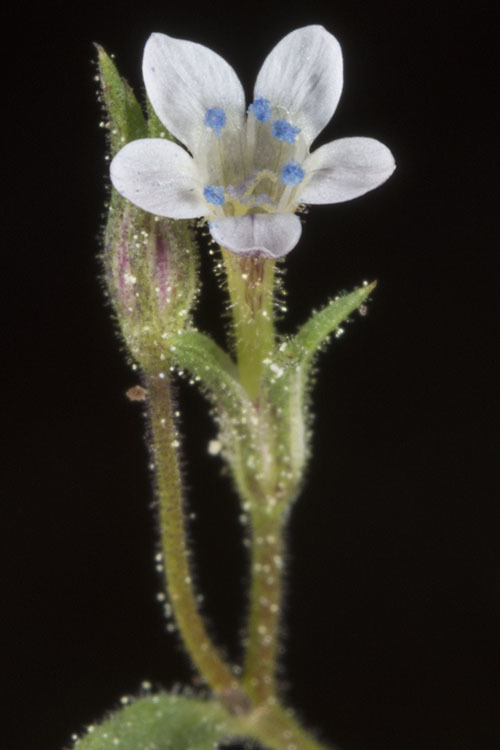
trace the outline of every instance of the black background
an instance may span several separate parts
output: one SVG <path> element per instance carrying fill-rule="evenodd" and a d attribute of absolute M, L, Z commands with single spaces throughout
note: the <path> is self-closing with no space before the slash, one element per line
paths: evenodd
<path fill-rule="evenodd" d="M 13 202 L 4 221 L 3 273 L 5 380 L 3 394 L 8 470 L 4 494 L 4 619 L 10 624 L 4 678 L 15 704 L 15 740 L 3 746 L 20 750 L 58 750 L 78 731 L 148 679 L 157 687 L 192 681 L 190 669 L 175 636 L 167 633 L 160 605 L 154 600 L 162 581 L 154 571 L 155 529 L 140 406 L 128 403 L 123 392 L 137 381 L 119 345 L 100 284 L 97 254 L 107 188 L 103 131 L 98 128 L 93 40 L 115 54 L 121 71 L 139 91 L 142 48 L 152 30 L 194 40 L 214 48 L 234 65 L 249 92 L 263 57 L 284 34 L 299 26 L 320 22 L 339 38 L 345 58 L 345 88 L 338 110 L 317 143 L 352 134 L 376 137 L 393 149 L 399 169 L 385 186 L 354 202 L 310 209 L 300 244 L 285 261 L 290 311 L 280 327 L 291 331 L 332 294 L 370 279 L 380 281 L 366 317 L 356 317 L 321 359 L 315 394 L 315 446 L 307 486 L 290 519 L 290 562 L 283 677 L 289 701 L 325 742 L 349 750 L 490 750 L 500 747 L 499 693 L 500 577 L 498 490 L 498 258 L 496 244 L 495 162 L 498 158 L 492 113 L 499 71 L 489 3 L 337 2 L 170 3 L 125 1 L 118 3 L 53 3 L 34 10 L 8 10 L 3 37 L 12 45 L 4 71 L 4 122 L 7 128 L 3 182 Z M 216 639 L 236 660 L 244 610 L 245 560 L 235 498 L 218 460 L 207 456 L 207 441 L 216 435 L 201 396 L 184 383 L 180 388 L 190 505 L 197 515 L 190 528 L 197 554 L 197 578 Z M 223 338 L 221 297 L 205 252 L 199 325 Z"/>

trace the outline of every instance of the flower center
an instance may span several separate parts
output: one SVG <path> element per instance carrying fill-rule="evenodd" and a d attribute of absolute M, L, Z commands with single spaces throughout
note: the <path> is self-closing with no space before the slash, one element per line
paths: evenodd
<path fill-rule="evenodd" d="M 211 213 L 221 218 L 225 216 L 240 216 L 248 213 L 275 212 L 294 212 L 299 201 L 301 187 L 306 176 L 302 163 L 308 152 L 301 130 L 291 122 L 286 112 L 272 105 L 264 97 L 256 97 L 249 109 L 245 132 L 239 123 L 233 123 L 222 108 L 213 107 L 206 110 L 204 121 L 207 135 L 204 170 L 208 177 L 203 192 Z"/>

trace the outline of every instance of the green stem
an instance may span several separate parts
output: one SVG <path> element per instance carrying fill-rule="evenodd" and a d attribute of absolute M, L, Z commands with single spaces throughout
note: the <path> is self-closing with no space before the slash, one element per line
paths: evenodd
<path fill-rule="evenodd" d="M 251 582 L 246 650 L 242 683 L 250 696 L 257 705 L 271 705 L 275 702 L 276 690 L 276 671 L 279 640 L 284 560 L 283 513 L 281 508 L 270 513 L 268 508 L 254 506 L 251 513 L 252 533 Z"/>
<path fill-rule="evenodd" d="M 251 583 L 246 649 L 242 684 L 256 705 L 261 706 L 275 702 L 275 678 L 281 598 L 282 567 L 283 561 L 281 517 L 282 513 L 278 505 L 263 501 L 262 488 L 257 497 L 245 498 L 251 507 L 252 536 Z M 234 340 L 239 379 L 255 406 L 254 418 L 262 422 L 263 433 L 269 433 L 269 407 L 266 390 L 262 388 L 266 359 L 273 355 L 275 344 L 273 305 L 274 261 L 263 257 L 242 257 L 222 249 L 232 310 Z M 273 445 L 265 442 L 268 462 L 272 460 L 274 454 Z"/>
<path fill-rule="evenodd" d="M 275 342 L 273 305 L 274 261 L 268 258 L 252 256 L 243 257 L 222 249 L 232 310 L 234 329 L 234 342 L 238 364 L 239 380 L 248 393 L 252 401 L 256 401 L 258 397 L 265 360 L 273 350 Z"/>
<path fill-rule="evenodd" d="M 237 683 L 228 666 L 222 661 L 206 631 L 204 624 L 198 611 L 189 562 L 189 552 L 187 547 L 184 522 L 182 487 L 177 454 L 178 442 L 174 419 L 171 386 L 167 379 L 161 379 L 156 375 L 150 375 L 146 378 L 149 406 L 150 425 L 153 453 L 155 458 L 156 486 L 159 508 L 161 540 L 166 581 L 173 611 L 181 637 L 191 658 L 203 677 L 213 690 L 219 693 L 236 689 Z"/>

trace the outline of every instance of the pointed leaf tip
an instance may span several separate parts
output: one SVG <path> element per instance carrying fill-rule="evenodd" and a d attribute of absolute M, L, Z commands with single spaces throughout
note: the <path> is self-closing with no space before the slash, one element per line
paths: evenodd
<path fill-rule="evenodd" d="M 312 361 L 330 335 L 357 309 L 365 302 L 377 285 L 377 280 L 370 283 L 362 285 L 350 293 L 338 296 L 322 309 L 315 313 L 311 317 L 299 330 L 293 340 L 295 346 L 303 365 L 309 366 Z"/>
<path fill-rule="evenodd" d="M 121 77 L 113 60 L 100 45 L 95 43 L 94 45 L 97 51 L 97 60 L 102 98 L 106 116 L 106 125 L 108 129 L 112 157 L 127 143 L 147 136 L 147 128 L 144 116 L 140 106 L 131 88 L 125 79 Z"/>

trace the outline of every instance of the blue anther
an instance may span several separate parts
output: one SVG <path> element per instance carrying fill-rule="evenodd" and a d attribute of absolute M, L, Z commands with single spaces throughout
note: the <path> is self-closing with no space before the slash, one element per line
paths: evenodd
<path fill-rule="evenodd" d="M 225 203 L 224 188 L 225 187 L 212 185 L 206 185 L 203 192 L 206 201 L 216 206 L 221 205 Z"/>
<path fill-rule="evenodd" d="M 221 129 L 225 126 L 226 122 L 226 115 L 223 109 L 218 107 L 208 108 L 205 115 L 204 124 L 211 128 L 215 133 L 219 138 Z"/>
<path fill-rule="evenodd" d="M 300 164 L 296 160 L 291 160 L 282 167 L 280 178 L 283 183 L 288 186 L 294 186 L 298 184 L 303 180 L 305 173 Z"/>
<path fill-rule="evenodd" d="M 256 120 L 263 122 L 269 121 L 271 114 L 271 108 L 269 100 L 262 97 L 257 97 L 254 101 L 250 106 L 248 112 L 251 110 Z"/>
<path fill-rule="evenodd" d="M 300 129 L 294 126 L 290 123 L 285 120 L 276 120 L 272 126 L 272 135 L 280 141 L 284 142 L 291 143 L 295 142 L 296 136 L 300 133 Z"/>

